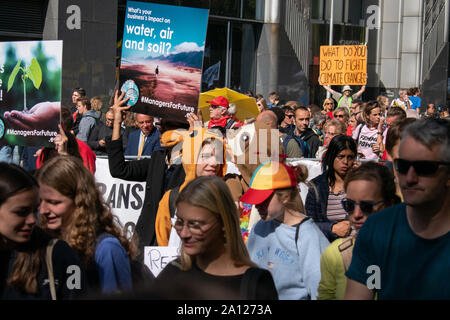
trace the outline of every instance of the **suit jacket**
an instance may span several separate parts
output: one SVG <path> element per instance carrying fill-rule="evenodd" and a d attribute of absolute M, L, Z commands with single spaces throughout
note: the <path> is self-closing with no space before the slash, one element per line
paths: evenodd
<path fill-rule="evenodd" d="M 182 184 L 185 179 L 185 173 L 181 164 L 177 165 L 172 165 L 169 172 L 166 163 L 167 150 L 156 150 L 151 154 L 151 158 L 147 158 L 139 160 L 125 161 L 121 138 L 117 140 L 111 141 L 111 138 L 107 138 L 106 144 L 108 155 L 108 159 L 110 172 L 113 177 L 131 181 L 146 181 L 145 197 L 140 215 L 137 222 L 135 230 L 138 236 L 140 253 L 139 259 L 143 260 L 144 246 L 157 245 L 155 230 L 155 224 L 156 216 L 160 200 L 166 191 Z"/>
<path fill-rule="evenodd" d="M 142 155 L 151 155 L 153 151 L 159 150 L 163 150 L 160 145 L 160 134 L 159 130 L 154 126 L 151 131 L 147 137 L 144 144 Z M 139 129 L 132 132 L 128 135 L 128 139 L 126 148 L 125 153 L 126 156 L 137 156 L 138 154 L 140 137 L 142 133 L 140 129 Z"/>

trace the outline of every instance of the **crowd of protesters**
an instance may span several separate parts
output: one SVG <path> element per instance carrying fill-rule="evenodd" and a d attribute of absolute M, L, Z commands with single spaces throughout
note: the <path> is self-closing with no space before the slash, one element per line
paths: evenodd
<path fill-rule="evenodd" d="M 0 158 L 0 299 L 78 299 L 124 297 L 132 293 L 142 298 L 197 299 L 450 299 L 450 141 L 450 122 L 447 108 L 423 105 L 418 87 L 402 91 L 391 103 L 385 95 L 370 101 L 361 100 L 365 86 L 353 95 L 351 86 L 344 86 L 341 93 L 324 86 L 333 97 L 324 99 L 322 107 L 283 100 L 277 92 L 269 93 L 267 101 L 260 93 L 253 97 L 260 112 L 256 118 L 236 119 L 237 106 L 221 96 L 209 101 L 209 122 L 202 123 L 202 113 L 188 115 L 186 123 L 131 112 L 123 93 L 116 92 L 107 109 L 99 97 L 88 98 L 84 88 L 74 88 L 71 108 L 61 107 L 61 122 L 54 148 L 24 148 L 22 154 L 31 158 L 29 166 L 10 164 L 13 156 Z M 133 236 L 127 236 L 101 195 L 94 178 L 96 155 L 107 156 L 111 175 L 124 180 L 147 181 L 142 209 Z M 253 166 L 238 165 L 230 154 L 228 142 L 238 134 L 242 149 L 248 151 L 250 135 L 239 135 L 248 125 L 256 134 L 267 128 L 279 145 L 280 156 Z M 181 254 L 155 279 L 143 263 L 144 246 L 177 246 Z M 289 158 L 321 161 L 322 175 L 311 178 L 305 165 L 290 165 Z M 307 198 L 301 199 L 299 187 L 302 183 L 308 185 Z"/>

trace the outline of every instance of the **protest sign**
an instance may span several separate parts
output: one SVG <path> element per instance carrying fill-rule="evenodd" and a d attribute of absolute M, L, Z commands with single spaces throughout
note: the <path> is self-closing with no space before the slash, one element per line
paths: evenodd
<path fill-rule="evenodd" d="M 53 140 L 59 131 L 58 126 L 60 119 L 61 87 L 62 45 L 62 41 L 25 41 L 21 42 L 0 42 L 0 145 L 42 146 L 53 147 Z"/>
<path fill-rule="evenodd" d="M 319 83 L 322 85 L 366 85 L 367 79 L 367 46 L 363 45 L 351 45 L 347 46 L 320 46 L 320 70 Z"/>
<path fill-rule="evenodd" d="M 156 278 L 163 269 L 164 269 L 167 264 L 174 260 L 180 255 L 178 247 L 167 247 L 149 246 L 145 246 L 144 249 L 144 264 L 148 267 Z"/>
<path fill-rule="evenodd" d="M 127 181 L 119 179 L 113 178 L 110 174 L 109 170 L 108 159 L 96 158 L 96 171 L 95 175 L 96 183 L 106 203 L 110 206 L 112 213 L 118 217 L 122 226 L 127 233 L 127 235 L 131 235 L 133 233 L 142 208 L 145 195 L 146 182 Z"/>
<path fill-rule="evenodd" d="M 120 89 L 130 98 L 127 104 L 132 106 L 131 111 L 185 121 L 187 113 L 197 111 L 201 83 L 203 59 L 209 10 L 202 9 L 129 1 L 128 0 L 125 16 L 120 72 Z"/>

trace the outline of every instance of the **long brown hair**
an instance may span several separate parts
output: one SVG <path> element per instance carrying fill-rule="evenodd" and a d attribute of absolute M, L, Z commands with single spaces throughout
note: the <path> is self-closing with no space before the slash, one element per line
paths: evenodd
<path fill-rule="evenodd" d="M 306 214 L 306 211 L 304 207 L 303 202 L 300 195 L 298 187 L 290 187 L 292 188 L 276 189 L 273 193 L 281 200 L 285 199 L 289 199 L 287 203 L 285 204 L 285 208 L 292 211 L 297 211 L 303 214 Z M 308 177 L 308 171 L 306 166 L 302 165 L 293 166 L 293 168 L 295 173 L 295 177 L 297 184 L 304 183 Z"/>
<path fill-rule="evenodd" d="M 53 188 L 63 195 L 72 199 L 74 203 L 75 208 L 63 223 L 64 229 L 58 233 L 59 238 L 67 242 L 79 255 L 82 261 L 86 264 L 94 260 L 94 253 L 96 239 L 99 234 L 106 232 L 112 235 L 118 239 L 127 252 L 130 258 L 134 258 L 137 254 L 136 245 L 134 241 L 130 241 L 122 234 L 119 221 L 112 213 L 108 205 L 104 202 L 101 194 L 95 183 L 94 177 L 78 158 L 68 156 L 61 156 L 49 160 L 39 171 L 37 177 L 40 184 L 44 184 Z M 47 222 L 46 217 L 42 215 L 40 221 L 43 228 L 47 230 Z"/>
<path fill-rule="evenodd" d="M 14 249 L 17 251 L 17 256 L 14 262 L 9 276 L 7 280 L 7 285 L 19 291 L 32 294 L 37 293 L 37 276 L 40 268 L 43 263 L 43 253 L 49 239 L 39 228 L 35 227 L 32 232 L 31 239 L 25 243 L 16 245 Z M 38 190 L 38 185 L 35 179 L 28 173 L 20 167 L 12 164 L 0 163 L 0 207 L 11 197 L 16 195 L 22 192 L 34 189 Z M 0 247 L 7 240 L 4 236 L 0 234 Z"/>

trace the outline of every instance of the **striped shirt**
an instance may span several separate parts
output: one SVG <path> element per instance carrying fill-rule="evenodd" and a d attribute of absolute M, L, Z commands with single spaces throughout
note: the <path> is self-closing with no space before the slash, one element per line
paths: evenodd
<path fill-rule="evenodd" d="M 338 222 L 345 220 L 346 220 L 346 215 L 347 215 L 346 211 L 342 208 L 341 200 L 345 198 L 347 194 L 343 191 L 342 191 L 337 194 L 330 192 L 328 198 L 327 213 L 327 217 L 329 221 L 333 222 L 337 221 Z"/>

